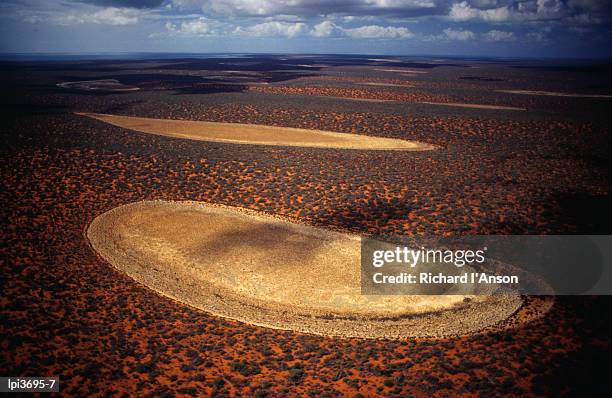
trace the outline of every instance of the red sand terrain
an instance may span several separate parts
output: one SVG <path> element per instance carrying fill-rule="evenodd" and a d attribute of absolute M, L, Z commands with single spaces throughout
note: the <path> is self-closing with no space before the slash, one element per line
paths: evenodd
<path fill-rule="evenodd" d="M 565 108 L 541 117 L 532 113 L 495 111 L 450 110 L 434 114 L 409 108 L 376 110 L 372 104 L 340 101 L 320 106 L 315 102 L 296 102 L 280 94 L 220 92 L 208 95 L 155 90 L 113 95 L 76 95 L 55 87 L 57 80 L 44 71 L 28 74 L 29 84 L 50 87 L 44 92 L 13 85 L 24 79 L 15 71 L 4 75 L 11 103 L 4 103 L 0 168 L 3 230 L 0 254 L 2 293 L 0 297 L 0 363 L 4 375 L 59 375 L 64 396 L 265 396 L 369 397 L 374 396 L 542 396 L 583 395 L 605 378 L 610 347 L 610 299 L 603 297 L 559 297 L 545 317 L 511 330 L 457 338 L 392 341 L 328 338 L 262 328 L 214 317 L 164 298 L 114 270 L 91 250 L 83 232 L 94 217 L 110 209 L 130 202 L 155 199 L 208 201 L 294 217 L 317 226 L 336 226 L 359 233 L 400 234 L 527 234 L 604 232 L 610 229 L 603 216 L 608 208 L 609 125 L 593 116 L 568 120 L 562 112 L 588 108 L 575 100 L 540 97 L 532 104 L 564 104 Z M 437 151 L 396 153 L 251 146 L 199 142 L 138 133 L 71 114 L 76 111 L 112 113 L 137 116 L 278 125 L 417 140 L 441 146 Z"/>
<path fill-rule="evenodd" d="M 369 100 L 392 101 L 421 102 L 425 101 L 438 102 L 450 102 L 449 97 L 421 92 L 403 92 L 371 90 L 360 88 L 332 87 L 318 87 L 312 86 L 308 87 L 296 86 L 249 86 L 248 91 L 270 94 L 285 94 L 296 95 L 336 97 L 341 98 Z"/>

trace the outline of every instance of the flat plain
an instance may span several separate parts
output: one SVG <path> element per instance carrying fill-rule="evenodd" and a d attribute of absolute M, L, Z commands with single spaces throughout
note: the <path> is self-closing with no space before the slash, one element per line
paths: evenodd
<path fill-rule="evenodd" d="M 92 249 L 85 230 L 101 214 L 127 204 L 151 200 L 209 202 L 289 218 L 317 228 L 338 229 L 361 235 L 571 234 L 608 233 L 610 130 L 612 80 L 609 66 L 532 61 L 405 58 L 374 59 L 358 56 L 297 56 L 247 55 L 146 60 L 0 62 L 3 86 L 0 171 L 3 229 L 0 256 L 2 271 L 0 365 L 7 375 L 59 375 L 66 396 L 137 394 L 141 396 L 231 395 L 260 396 L 445 396 L 462 393 L 474 396 L 561 395 L 592 388 L 594 379 L 605 380 L 603 363 L 610 347 L 609 297 L 558 297 L 545 315 L 533 317 L 530 304 L 547 298 L 523 297 L 524 304 L 507 320 L 509 327 L 484 333 L 439 338 L 369 339 L 329 337 L 261 327 L 219 317 L 161 296 L 113 267 Z M 436 147 L 425 151 L 378 151 L 222 143 L 143 133 L 82 116 L 77 113 L 95 113 L 144 118 L 276 126 L 414 141 Z M 538 95 L 543 92 L 569 95 Z M 442 106 L 438 103 L 471 105 Z"/>

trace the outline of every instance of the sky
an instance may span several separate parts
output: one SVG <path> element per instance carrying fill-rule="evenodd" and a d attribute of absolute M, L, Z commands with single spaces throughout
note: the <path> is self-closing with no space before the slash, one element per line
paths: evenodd
<path fill-rule="evenodd" d="M 469 56 L 578 58 L 612 58 L 612 0 L 286 0 L 3 0 L 0 4 L 0 53 L 85 53 L 164 52 L 216 53 L 221 52 L 256 53 L 296 53 Z"/>

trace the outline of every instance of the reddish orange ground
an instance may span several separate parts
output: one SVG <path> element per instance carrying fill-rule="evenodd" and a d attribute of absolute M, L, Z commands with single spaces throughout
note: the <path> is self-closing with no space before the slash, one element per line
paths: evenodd
<path fill-rule="evenodd" d="M 579 119 L 571 113 L 602 109 L 604 105 L 564 98 L 519 96 L 492 98 L 486 90 L 453 94 L 453 101 L 507 104 L 547 110 L 513 117 L 499 112 L 417 110 L 406 103 L 381 106 L 354 101 L 330 101 L 323 105 L 306 97 L 231 91 L 165 91 L 192 89 L 184 74 L 174 80 L 146 76 L 142 82 L 104 72 L 104 76 L 142 88 L 136 93 L 116 95 L 89 95 L 63 91 L 54 85 L 70 72 L 30 65 L 24 73 L 4 64 L 4 98 L 0 167 L 2 235 L 0 287 L 0 363 L 3 375 L 59 375 L 64 396 L 280 396 L 356 397 L 360 396 L 542 396 L 579 395 L 607 377 L 611 330 L 609 316 L 611 300 L 605 297 L 560 297 L 546 317 L 511 331 L 451 339 L 391 341 L 333 339 L 255 327 L 210 316 L 161 297 L 114 270 L 91 250 L 83 232 L 93 217 L 118 205 L 148 199 L 209 201 L 295 217 L 318 226 L 337 226 L 360 233 L 439 234 L 532 234 L 605 232 L 610 229 L 602 216 L 608 208 L 609 123 L 602 123 L 610 112 L 598 112 Z M 442 146 L 442 150 L 407 154 L 259 147 L 197 142 L 136 133 L 72 115 L 74 111 L 288 126 L 420 140 Z M 452 80 L 475 73 L 468 68 L 434 81 L 435 71 L 418 77 L 430 93 L 444 95 L 449 86 L 481 86 L 479 81 Z M 506 81 L 485 84 L 531 85 L 540 90 L 538 77 L 526 82 L 522 70 Z M 82 72 L 71 80 L 84 80 L 83 73 L 99 78 L 96 70 Z M 205 66 L 195 62 L 191 69 L 201 71 Z"/>

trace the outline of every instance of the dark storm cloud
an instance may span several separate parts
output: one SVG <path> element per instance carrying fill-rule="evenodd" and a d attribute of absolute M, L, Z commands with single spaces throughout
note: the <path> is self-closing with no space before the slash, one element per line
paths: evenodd
<path fill-rule="evenodd" d="M 115 7 L 136 8 L 140 9 L 151 8 L 155 8 L 161 5 L 165 0 L 80 0 L 80 2 L 85 3 L 108 7 Z"/>

